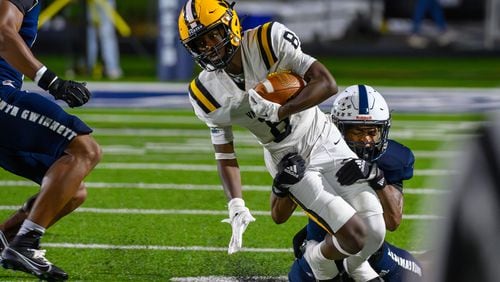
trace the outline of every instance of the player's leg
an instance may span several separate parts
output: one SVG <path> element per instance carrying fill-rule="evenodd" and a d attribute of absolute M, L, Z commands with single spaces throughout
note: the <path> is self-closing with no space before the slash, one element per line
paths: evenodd
<path fill-rule="evenodd" d="M 0 147 L 5 148 L 13 152 L 29 152 L 54 156 L 57 160 L 49 167 L 41 181 L 41 190 L 33 204 L 32 208 L 13 241 L 2 253 L 2 266 L 24 271 L 33 274 L 42 279 L 67 279 L 67 274 L 46 260 L 44 256 L 45 251 L 39 249 L 39 242 L 47 227 L 54 222 L 68 204 L 71 209 L 75 203 L 69 203 L 76 196 L 84 178 L 95 166 L 101 158 L 101 151 L 96 142 L 88 134 L 92 131 L 81 120 L 63 111 L 59 106 L 36 94 L 19 91 L 14 91 L 13 95 L 3 95 L 2 99 L 7 105 L 15 109 L 15 113 L 2 113 L 0 120 L 0 129 L 11 134 L 0 137 Z M 18 169 L 15 165 L 3 163 L 1 167 L 8 167 L 14 170 Z M 21 176 L 22 172 L 12 171 Z"/>
<path fill-rule="evenodd" d="M 366 234 L 365 243 L 363 249 L 356 254 L 345 259 L 344 264 L 345 270 L 357 281 L 364 281 L 376 278 L 379 275 L 371 268 L 367 262 L 368 258 L 379 249 L 385 237 L 386 230 L 381 207 L 377 197 L 373 190 L 365 188 L 360 188 L 366 190 L 352 197 L 347 194 L 346 198 L 357 211 L 358 215 L 363 219 L 366 227 Z M 354 191 L 357 189 L 356 185 L 351 185 L 351 187 L 346 188 Z"/>
<path fill-rule="evenodd" d="M 41 185 L 41 190 L 28 217 L 28 219 L 46 228 L 56 220 L 58 215 L 67 204 L 72 211 L 75 204 L 82 204 L 77 201 L 73 202 L 73 197 L 78 194 L 79 189 L 82 185 L 83 180 L 97 164 L 100 159 L 100 150 L 96 142 L 88 135 L 79 135 L 73 139 L 66 149 L 64 154 L 51 166 L 45 175 Z"/>
<path fill-rule="evenodd" d="M 304 177 L 301 181 L 290 188 L 291 195 L 295 200 L 313 220 L 326 230 L 335 236 L 328 235 L 320 242 L 312 240 L 307 242 L 304 256 L 311 267 L 316 278 L 320 280 L 326 280 L 335 277 L 338 273 L 338 269 L 336 268 L 335 261 L 359 252 L 362 248 L 364 243 L 365 231 L 363 220 L 355 214 L 355 210 L 332 190 L 324 181 L 320 172 L 314 171 L 307 171 Z M 326 191 L 331 189 L 332 193 Z"/>
<path fill-rule="evenodd" d="M 95 142 L 90 139 L 88 135 L 82 135 L 74 138 L 67 148 L 64 155 L 59 158 L 48 170 L 42 182 L 41 189 L 27 218 L 23 223 L 15 238 L 2 253 L 2 264 L 7 267 L 32 273 L 42 279 L 67 279 L 66 273 L 49 262 L 43 257 L 44 251 L 39 250 L 39 242 L 46 229 L 63 215 L 73 210 L 81 204 L 85 197 L 85 189 L 79 189 L 84 186 L 82 182 L 84 178 L 95 166 L 100 158 L 99 150 Z"/>
<path fill-rule="evenodd" d="M 4 235 L 6 242 L 10 241 L 14 238 L 22 224 L 28 215 L 32 205 L 38 193 L 29 198 L 21 208 L 16 211 L 6 220 L 0 225 L 0 230 Z"/>
<path fill-rule="evenodd" d="M 379 250 L 370 257 L 369 262 L 373 269 L 383 277 L 384 281 L 392 282 L 401 281 L 415 282 L 423 280 L 423 270 L 419 261 L 411 254 L 405 250 L 397 247 L 385 241 L 384 242 Z"/>
<path fill-rule="evenodd" d="M 0 150 L 0 164 L 7 170 L 40 184 L 48 168 L 55 162 L 56 158 L 48 155 L 22 152 L 5 152 L 5 150 Z M 11 241 L 19 230 L 23 222 L 27 217 L 32 208 L 34 202 L 39 193 L 37 193 L 26 200 L 22 207 L 13 213 L 10 217 L 0 224 L 0 229 L 4 234 L 7 241 Z M 87 194 L 85 185 L 82 183 L 77 192 L 70 201 L 57 216 L 49 226 L 55 223 L 55 222 L 75 209 L 83 203 Z"/>

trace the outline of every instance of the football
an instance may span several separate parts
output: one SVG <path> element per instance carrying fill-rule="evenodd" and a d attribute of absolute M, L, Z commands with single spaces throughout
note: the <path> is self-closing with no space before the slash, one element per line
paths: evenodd
<path fill-rule="evenodd" d="M 288 100 L 292 98 L 296 95 L 302 90 L 305 85 L 305 81 L 298 75 L 291 72 L 278 72 L 269 74 L 265 80 L 260 82 L 256 85 L 254 89 L 259 95 L 265 99 L 281 105 L 285 104 Z"/>

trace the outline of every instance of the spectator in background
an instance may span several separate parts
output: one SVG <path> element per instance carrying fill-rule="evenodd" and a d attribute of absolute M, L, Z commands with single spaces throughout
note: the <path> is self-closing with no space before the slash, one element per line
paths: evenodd
<path fill-rule="evenodd" d="M 441 5 L 438 0 L 417 0 L 413 15 L 412 24 L 412 31 L 410 36 L 408 39 L 408 43 L 411 47 L 418 48 L 426 48 L 429 44 L 429 39 L 422 35 L 421 31 L 422 23 L 428 11 L 437 26 L 439 33 L 437 39 L 438 45 L 443 46 L 447 46 L 453 41 L 454 37 L 453 33 L 449 31 L 444 15 Z"/>
<path fill-rule="evenodd" d="M 87 8 L 87 68 L 90 73 L 95 76 L 100 76 L 102 72 L 98 63 L 99 46 L 100 48 L 100 54 L 104 64 L 104 75 L 110 79 L 119 79 L 123 74 L 120 65 L 119 49 L 116 32 L 109 12 L 107 10 L 115 9 L 115 0 L 106 0 L 104 1 L 89 1 Z"/>

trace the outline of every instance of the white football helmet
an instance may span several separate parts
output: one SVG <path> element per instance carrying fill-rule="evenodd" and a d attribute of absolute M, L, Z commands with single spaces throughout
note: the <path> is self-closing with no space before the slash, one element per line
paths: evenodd
<path fill-rule="evenodd" d="M 337 96 L 333 103 L 331 111 L 331 116 L 333 121 L 344 136 L 346 128 L 351 126 L 368 125 L 375 125 L 380 127 L 380 139 L 375 142 L 372 146 L 368 146 L 364 143 L 351 141 L 346 139 L 347 144 L 359 157 L 368 161 L 373 161 L 379 158 L 385 151 L 387 147 L 387 141 L 391 120 L 390 110 L 385 100 L 379 92 L 367 85 L 354 85 L 347 88 Z"/>

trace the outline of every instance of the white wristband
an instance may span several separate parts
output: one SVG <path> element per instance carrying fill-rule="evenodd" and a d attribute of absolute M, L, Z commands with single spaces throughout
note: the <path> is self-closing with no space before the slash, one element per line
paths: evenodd
<path fill-rule="evenodd" d="M 43 75 L 47 70 L 47 67 L 46 66 L 42 66 L 36 73 L 34 80 L 35 84 L 37 84 L 38 86 L 39 81 Z"/>
<path fill-rule="evenodd" d="M 217 160 L 221 160 L 236 159 L 236 156 L 234 152 L 232 153 L 215 153 L 215 159 Z"/>
<path fill-rule="evenodd" d="M 241 198 L 232 198 L 228 203 L 228 208 L 231 209 L 233 207 L 245 207 L 245 201 Z"/>

